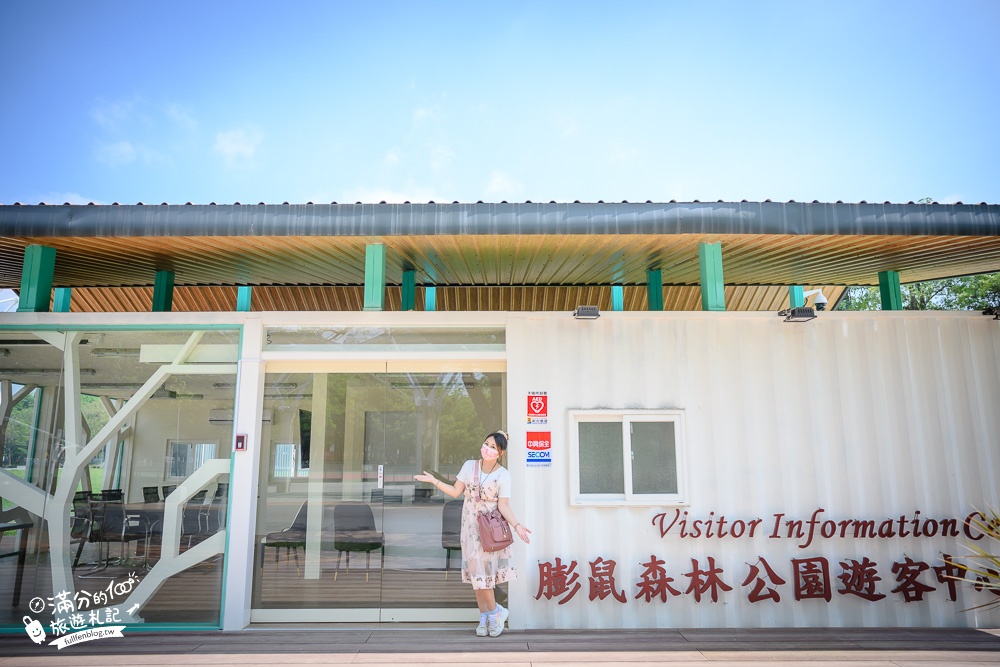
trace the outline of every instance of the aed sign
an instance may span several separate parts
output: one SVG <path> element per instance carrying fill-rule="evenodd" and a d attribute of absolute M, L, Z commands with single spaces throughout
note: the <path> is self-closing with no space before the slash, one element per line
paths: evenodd
<path fill-rule="evenodd" d="M 551 465 L 551 431 L 545 432 L 526 432 L 526 461 L 528 466 L 532 466 L 547 467 Z"/>
<path fill-rule="evenodd" d="M 526 411 L 528 424 L 548 424 L 548 418 L 547 392 L 529 392 L 527 396 L 527 406 Z"/>

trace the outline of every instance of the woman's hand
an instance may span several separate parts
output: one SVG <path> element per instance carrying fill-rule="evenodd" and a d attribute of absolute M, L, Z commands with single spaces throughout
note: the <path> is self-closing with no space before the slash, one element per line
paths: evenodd
<path fill-rule="evenodd" d="M 515 531 L 520 539 L 527 544 L 531 542 L 527 535 L 532 532 L 527 527 L 522 524 L 518 524 Z"/>
<path fill-rule="evenodd" d="M 435 476 L 431 474 L 424 470 L 423 474 L 414 475 L 414 479 L 418 481 L 429 483 L 433 485 L 437 486 L 438 480 Z"/>

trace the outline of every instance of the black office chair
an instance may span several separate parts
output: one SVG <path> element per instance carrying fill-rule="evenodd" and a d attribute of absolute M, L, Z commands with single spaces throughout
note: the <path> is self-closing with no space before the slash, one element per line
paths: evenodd
<path fill-rule="evenodd" d="M 97 496 L 100 500 L 113 502 L 124 501 L 123 489 L 107 489 L 99 492 Z"/>
<path fill-rule="evenodd" d="M 446 551 L 445 581 L 447 580 L 450 567 L 450 561 L 451 551 L 456 550 L 461 551 L 461 528 L 462 512 L 464 501 L 460 499 L 455 499 L 446 502 L 443 507 L 442 516 L 442 524 L 441 545 Z"/>
<path fill-rule="evenodd" d="M 337 578 L 342 554 L 346 551 L 347 557 L 345 571 L 349 573 L 349 560 L 351 551 L 364 551 L 366 555 L 366 569 L 365 582 L 369 582 L 370 558 L 372 551 L 382 549 L 380 573 L 384 568 L 385 542 L 384 534 L 377 530 L 371 506 L 363 503 L 344 503 L 334 506 L 334 549 L 338 551 L 334 582 Z"/>
<path fill-rule="evenodd" d="M 295 557 L 297 573 L 300 575 L 300 571 L 297 552 L 300 547 L 304 548 L 306 536 L 307 518 L 307 511 L 308 503 L 304 502 L 299 509 L 291 525 L 285 529 L 267 534 L 261 541 L 261 569 L 264 567 L 266 548 L 275 548 L 275 571 L 277 571 L 279 556 L 281 547 L 286 548 L 286 560 L 290 551 Z"/>
<path fill-rule="evenodd" d="M 104 558 L 105 567 L 110 560 L 110 542 L 117 542 L 121 543 L 121 554 L 118 562 L 126 563 L 126 545 L 130 542 L 148 539 L 148 535 L 137 516 L 129 516 L 126 512 L 123 501 L 120 497 L 114 500 L 116 494 L 110 494 L 111 500 L 105 500 L 100 497 L 89 499 L 89 504 L 91 521 L 90 540 L 99 542 L 99 549 L 101 544 L 108 544 L 107 554 Z"/>
<path fill-rule="evenodd" d="M 162 485 L 163 497 L 164 500 L 175 490 L 177 485 Z"/>
<path fill-rule="evenodd" d="M 79 544 L 72 568 L 77 567 L 83 550 L 90 538 L 92 520 L 89 501 L 91 494 L 86 491 L 80 491 L 75 494 L 72 502 L 73 508 L 73 515 L 71 516 L 70 543 L 78 542 Z"/>
<path fill-rule="evenodd" d="M 144 503 L 155 503 L 160 502 L 159 488 L 155 486 L 147 486 L 143 487 L 143 491 Z"/>

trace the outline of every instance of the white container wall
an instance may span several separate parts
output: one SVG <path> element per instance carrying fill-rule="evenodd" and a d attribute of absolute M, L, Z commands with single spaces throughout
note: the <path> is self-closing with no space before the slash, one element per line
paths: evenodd
<path fill-rule="evenodd" d="M 511 588 L 511 622 L 518 628 L 576 628 L 863 626 L 999 626 L 1000 611 L 964 611 L 998 598 L 938 575 L 946 554 L 961 557 L 979 533 L 963 526 L 971 512 L 1000 505 L 1000 322 L 977 314 L 825 313 L 807 323 L 787 323 L 772 313 L 609 313 L 585 322 L 560 313 L 511 314 L 507 336 L 511 459 L 515 485 L 513 505 L 520 519 L 534 531 L 531 545 L 516 547 L 521 579 Z M 571 506 L 571 410 L 682 410 L 686 432 L 677 446 L 686 458 L 686 505 Z M 552 466 L 528 467 L 525 456 L 526 433 L 550 432 Z M 639 586 L 654 556 L 674 591 L 647 601 Z M 548 424 L 525 424 L 527 395 L 544 392 L 548 402 Z"/>

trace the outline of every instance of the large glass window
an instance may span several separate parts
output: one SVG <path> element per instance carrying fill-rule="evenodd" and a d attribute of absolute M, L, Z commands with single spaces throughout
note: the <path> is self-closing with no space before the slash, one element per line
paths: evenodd
<path fill-rule="evenodd" d="M 56 636 L 101 623 L 219 623 L 239 330 L 133 330 L 41 331 L 0 329 L 0 406 L 2 410 L 0 492 L 3 499 L 0 520 L 9 529 L 1 534 L 0 571 L 0 599 L 15 603 L 0 605 L 0 624 L 20 628 L 27 612 Z M 29 605 L 36 598 L 46 601 L 60 596 L 73 601 L 75 615 L 64 605 L 58 614 L 51 604 L 37 614 Z"/>
<path fill-rule="evenodd" d="M 579 505 L 598 504 L 684 504 L 686 500 L 683 442 L 683 410 L 631 412 L 630 411 L 571 411 L 571 503 Z"/>
<path fill-rule="evenodd" d="M 429 484 L 415 482 L 412 475 L 427 470 L 448 481 L 454 481 L 464 461 L 475 458 L 485 435 L 505 426 L 504 373 L 476 372 L 266 374 L 264 409 L 272 416 L 262 424 L 262 442 L 270 443 L 262 458 L 252 621 L 304 621 L 472 620 L 477 614 L 472 587 L 461 582 L 461 552 L 458 540 L 461 499 L 453 500 Z"/>

